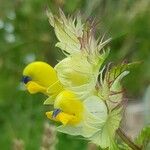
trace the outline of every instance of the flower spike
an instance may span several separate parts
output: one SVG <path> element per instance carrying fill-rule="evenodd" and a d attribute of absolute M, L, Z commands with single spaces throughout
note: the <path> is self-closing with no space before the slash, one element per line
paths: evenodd
<path fill-rule="evenodd" d="M 54 68 L 44 62 L 33 62 L 25 67 L 23 74 L 23 81 L 28 91 L 32 94 L 40 92 L 48 96 L 44 103 L 44 104 L 53 106 L 54 108 L 45 113 L 48 119 L 58 122 L 62 125 L 58 125 L 57 131 L 76 136 L 78 135 L 83 137 L 93 143 L 99 146 L 103 149 L 115 150 L 119 150 L 115 140 L 116 130 L 121 135 L 121 130 L 118 130 L 120 124 L 123 107 L 123 88 L 121 82 L 124 77 L 129 73 L 129 69 L 137 63 L 123 63 L 120 65 L 114 66 L 103 64 L 109 54 L 110 50 L 109 48 L 105 48 L 111 40 L 111 37 L 104 42 L 104 36 L 100 39 L 96 39 L 94 35 L 95 25 L 95 21 L 83 23 L 80 15 L 66 17 L 62 10 L 59 10 L 59 16 L 54 15 L 48 10 L 47 14 L 50 24 L 54 29 L 58 41 L 55 45 L 60 48 L 65 55 L 65 58 L 56 64 Z M 131 141 L 129 145 L 133 145 Z"/>

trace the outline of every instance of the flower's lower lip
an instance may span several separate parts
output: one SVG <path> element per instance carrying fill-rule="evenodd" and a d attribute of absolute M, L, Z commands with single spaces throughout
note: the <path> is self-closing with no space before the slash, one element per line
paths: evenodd
<path fill-rule="evenodd" d="M 46 91 L 46 88 L 33 81 L 30 81 L 25 85 L 26 87 L 29 92 L 29 93 L 34 94 L 40 92 L 42 93 Z"/>

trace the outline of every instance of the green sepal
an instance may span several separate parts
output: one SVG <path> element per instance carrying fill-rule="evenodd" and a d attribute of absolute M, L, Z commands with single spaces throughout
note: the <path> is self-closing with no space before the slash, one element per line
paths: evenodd
<path fill-rule="evenodd" d="M 54 98 L 50 97 L 48 97 L 44 102 L 43 104 L 46 105 L 53 105 L 55 100 Z"/>

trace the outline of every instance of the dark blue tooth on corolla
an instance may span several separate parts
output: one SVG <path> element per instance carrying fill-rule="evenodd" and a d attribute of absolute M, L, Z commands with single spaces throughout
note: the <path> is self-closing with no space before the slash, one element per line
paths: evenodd
<path fill-rule="evenodd" d="M 22 81 L 23 82 L 26 84 L 30 81 L 31 81 L 31 78 L 28 76 L 23 76 Z"/>
<path fill-rule="evenodd" d="M 54 118 L 62 111 L 59 109 L 55 109 L 53 112 L 52 117 Z"/>

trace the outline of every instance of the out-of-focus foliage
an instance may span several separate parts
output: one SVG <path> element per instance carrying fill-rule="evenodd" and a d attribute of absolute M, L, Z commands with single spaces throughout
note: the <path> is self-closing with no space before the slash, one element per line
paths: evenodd
<path fill-rule="evenodd" d="M 150 126 L 146 126 L 148 127 L 143 128 L 139 135 L 138 136 L 136 140 L 136 143 L 141 146 L 141 147 L 145 149 L 147 146 L 147 145 L 150 141 Z"/>
<path fill-rule="evenodd" d="M 109 59 L 115 61 L 116 63 L 126 59 L 130 61 L 138 60 L 142 61 L 142 64 L 136 67 L 126 79 L 125 85 L 128 95 L 134 98 L 140 97 L 144 92 L 146 87 L 150 82 L 150 68 L 149 70 L 150 62 L 150 41 L 149 43 L 150 35 L 150 8 L 149 10 L 150 0 L 133 0 L 135 1 L 127 0 L 118 1 L 110 0 L 78 0 L 74 1 L 70 0 L 49 0 L 45 1 L 37 0 L 17 0 L 13 1 L 7 0 L 3 1 L 1 0 L 0 3 L 0 130 L 1 128 L 0 141 L 1 149 L 11 149 L 13 139 L 18 138 L 23 139 L 26 149 L 37 149 L 40 147 L 43 130 L 43 123 L 46 118 L 44 113 L 45 111 L 42 105 L 44 97 L 40 95 L 30 95 L 26 92 L 24 92 L 21 83 L 20 85 L 22 71 L 23 67 L 28 63 L 34 60 L 45 60 L 51 64 L 56 64 L 55 59 L 60 60 L 62 57 L 55 46 L 56 38 L 48 22 L 48 19 L 45 12 L 46 7 L 50 7 L 53 12 L 58 13 L 58 8 L 60 7 L 67 13 L 75 13 L 80 11 L 84 18 L 92 19 L 96 18 L 97 26 L 97 31 L 103 36 L 106 32 L 106 37 L 111 36 L 113 39 L 111 43 L 111 54 Z M 86 141 L 82 141 L 78 138 L 74 139 L 68 136 L 61 134 L 58 135 L 59 141 L 56 148 L 59 150 L 65 150 L 69 148 L 72 150 L 82 149 L 82 150 L 86 149 Z"/>

